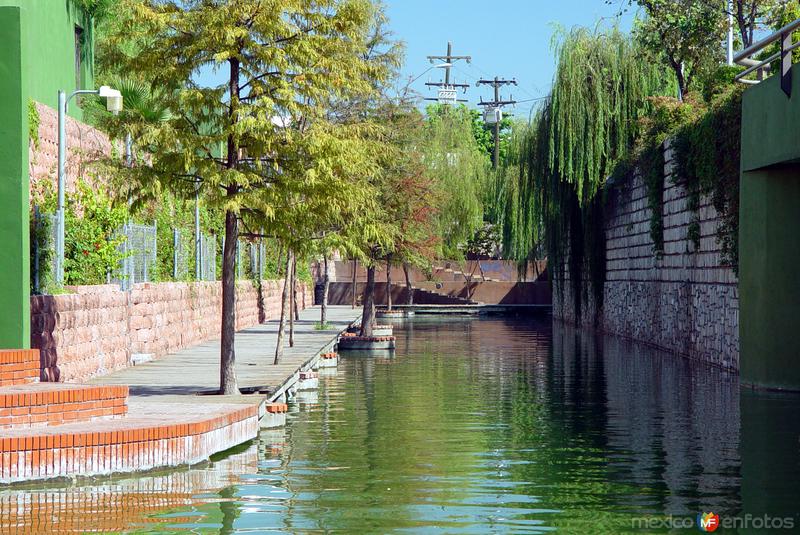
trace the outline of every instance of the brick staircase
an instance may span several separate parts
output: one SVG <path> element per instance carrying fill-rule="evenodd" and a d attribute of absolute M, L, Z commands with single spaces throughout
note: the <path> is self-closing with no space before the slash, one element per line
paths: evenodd
<path fill-rule="evenodd" d="M 258 431 L 259 405 L 253 403 L 222 399 L 210 406 L 198 404 L 192 400 L 165 396 L 129 401 L 129 388 L 125 385 L 112 386 L 58 383 L 39 383 L 40 353 L 35 350 L 0 350 L 0 485 L 20 481 L 134 471 L 199 462 L 213 454 L 254 438 Z"/>
<path fill-rule="evenodd" d="M 432 304 L 471 305 L 481 304 L 479 302 L 447 294 L 448 293 L 418 287 L 412 283 L 412 287 L 415 291 L 415 302 L 419 303 Z"/>
<path fill-rule="evenodd" d="M 500 282 L 499 279 L 483 276 L 481 275 L 480 270 L 468 275 L 461 270 L 451 268 L 449 263 L 442 266 L 433 266 L 432 271 L 432 278 L 444 281 L 461 282 L 473 281 Z"/>

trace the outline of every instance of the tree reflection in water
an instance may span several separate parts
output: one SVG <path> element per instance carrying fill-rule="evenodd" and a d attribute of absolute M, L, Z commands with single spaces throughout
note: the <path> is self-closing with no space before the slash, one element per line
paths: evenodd
<path fill-rule="evenodd" d="M 338 370 L 326 370 L 318 398 L 309 396 L 292 411 L 286 431 L 263 431 L 258 444 L 203 468 L 116 483 L 56 490 L 17 490 L 0 493 L 4 525 L 29 525 L 52 517 L 51 527 L 82 526 L 110 532 L 125 529 L 162 533 L 189 530 L 218 533 L 270 530 L 289 532 L 336 530 L 363 533 L 437 528 L 449 532 L 542 532 L 556 527 L 565 532 L 615 533 L 633 530 L 635 518 L 676 515 L 694 518 L 700 511 L 712 511 L 724 517 L 743 514 L 794 515 L 800 489 L 798 397 L 741 393 L 736 375 L 614 337 L 597 335 L 550 322 L 549 318 L 417 318 L 395 324 L 399 347 L 393 357 L 344 358 Z"/>

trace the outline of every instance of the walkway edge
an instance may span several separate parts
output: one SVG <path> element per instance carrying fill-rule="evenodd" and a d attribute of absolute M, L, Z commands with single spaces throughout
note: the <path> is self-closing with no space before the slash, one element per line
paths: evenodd
<path fill-rule="evenodd" d="M 298 380 L 300 372 L 313 369 L 318 364 L 322 354 L 333 351 L 337 343 L 340 336 L 347 331 L 350 326 L 360 323 L 361 317 L 361 313 L 348 326 L 338 332 L 314 355 L 304 362 L 288 377 L 278 387 L 274 392 L 269 394 L 265 403 L 280 401 L 284 401 L 287 393 Z"/>

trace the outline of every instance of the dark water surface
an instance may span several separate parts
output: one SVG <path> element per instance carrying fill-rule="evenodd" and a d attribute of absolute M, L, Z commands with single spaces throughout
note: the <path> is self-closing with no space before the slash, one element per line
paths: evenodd
<path fill-rule="evenodd" d="M 102 484 L 0 492 L 2 533 L 34 532 L 239 533 L 308 532 L 545 533 L 697 532 L 696 517 L 701 511 L 718 513 L 722 522 L 746 523 L 751 529 L 719 529 L 716 533 L 761 532 L 764 525 L 795 527 L 774 533 L 800 531 L 800 397 L 741 393 L 736 376 L 613 337 L 604 337 L 530 318 L 418 318 L 395 325 L 398 348 L 393 358 L 350 358 L 321 378 L 320 392 L 301 393 L 285 430 L 263 431 L 258 441 L 201 467 L 138 478 L 117 478 Z"/>

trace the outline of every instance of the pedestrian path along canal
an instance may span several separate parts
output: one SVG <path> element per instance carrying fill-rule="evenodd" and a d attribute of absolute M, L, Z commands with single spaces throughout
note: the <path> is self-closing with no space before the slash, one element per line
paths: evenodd
<path fill-rule="evenodd" d="M 714 512 L 724 519 L 748 514 L 792 519 L 796 528 L 800 482 L 800 399 L 791 396 L 741 393 L 736 376 L 616 338 L 594 335 L 550 323 L 549 318 L 418 317 L 396 324 L 397 348 L 392 356 L 343 358 L 338 369 L 322 370 L 318 392 L 301 392 L 292 404 L 287 428 L 263 431 L 257 440 L 214 458 L 210 463 L 181 470 L 79 482 L 74 485 L 34 485 L 0 491 L 2 533 L 82 531 L 153 533 L 250 533 L 338 531 L 352 533 L 422 532 L 463 533 L 535 533 L 556 530 L 566 533 L 666 532 L 670 518 L 693 522 L 699 512 Z"/>

